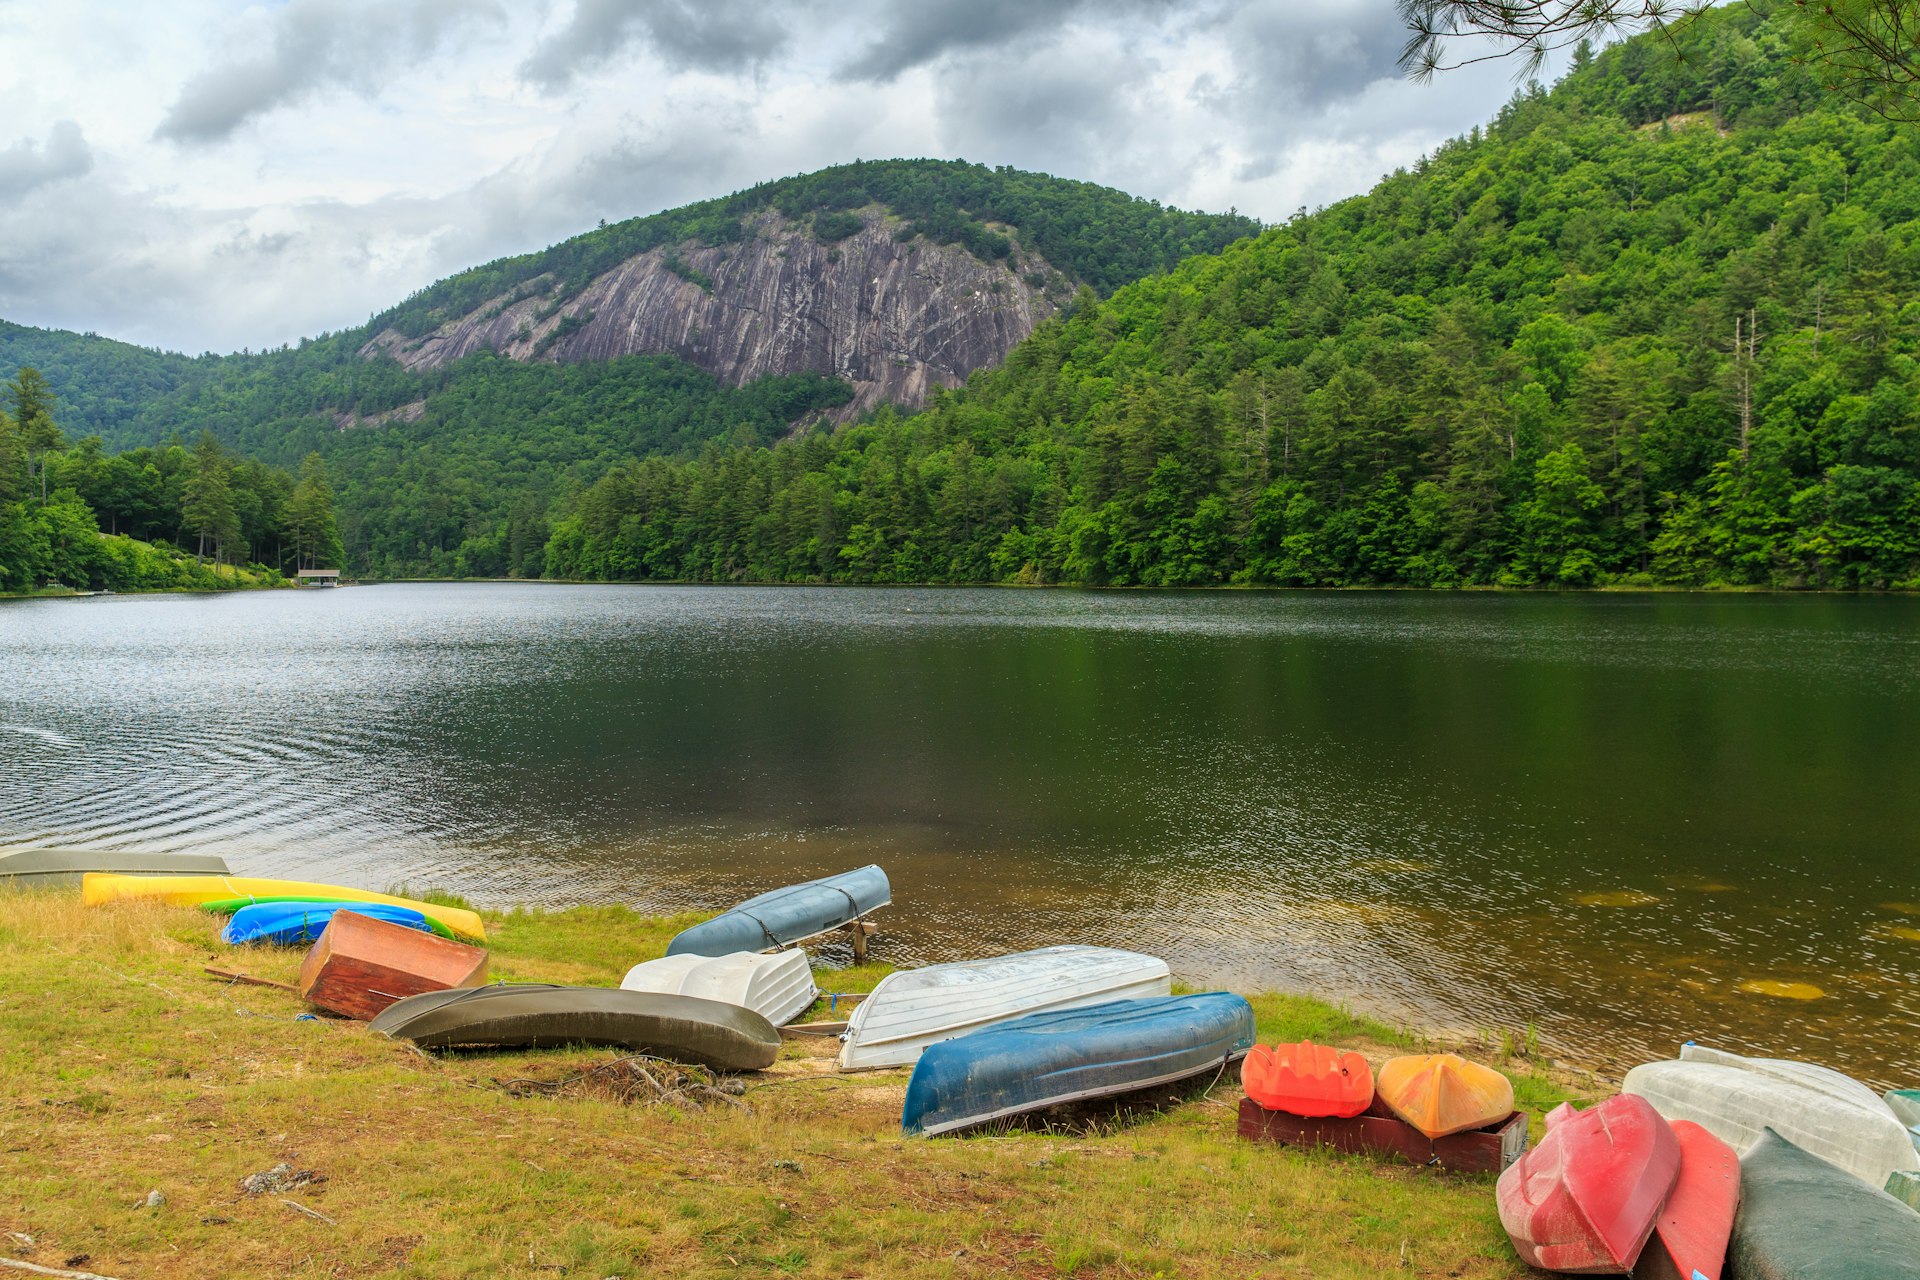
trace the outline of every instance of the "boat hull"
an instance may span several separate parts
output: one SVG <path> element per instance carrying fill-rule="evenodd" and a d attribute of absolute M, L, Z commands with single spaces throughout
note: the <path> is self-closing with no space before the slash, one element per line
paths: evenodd
<path fill-rule="evenodd" d="M 1264 1108 L 1306 1118 L 1350 1118 L 1365 1112 L 1375 1099 L 1372 1071 L 1364 1056 L 1305 1042 L 1253 1047 L 1242 1067 L 1242 1086 L 1247 1096 Z"/>
<path fill-rule="evenodd" d="M 772 1064 L 781 1048 L 778 1031 L 763 1017 L 739 1006 L 689 997 L 594 987 L 570 987 L 530 984 L 427 993 L 396 1002 L 372 1021 L 371 1030 L 430 1049 L 532 1049 L 580 1045 L 620 1048 L 728 1071 L 760 1070 Z"/>
<path fill-rule="evenodd" d="M 1638 1065 L 1627 1073 L 1622 1090 L 1647 1098 L 1668 1120 L 1694 1121 L 1744 1155 L 1769 1127 L 1795 1146 L 1845 1169 L 1874 1189 L 1882 1186 L 1893 1171 L 1920 1169 L 1920 1157 L 1908 1132 L 1878 1098 L 1872 1106 L 1857 1105 L 1831 1090 L 1814 1088 L 1770 1074 L 1710 1062 L 1666 1061 Z"/>
<path fill-rule="evenodd" d="M 686 954 L 666 957 L 632 966 L 621 983 L 622 990 L 684 995 L 741 1006 L 761 1015 L 775 1026 L 786 1024 L 811 1006 L 819 994 L 804 950 L 792 949 L 772 954 L 744 953 L 715 958 Z"/>
<path fill-rule="evenodd" d="M 717 957 L 743 952 L 780 950 L 798 941 L 850 923 L 890 903 L 890 885 L 881 867 L 870 865 L 852 871 L 778 889 L 740 903 L 724 913 L 676 935 L 665 950 L 667 955 L 692 954 Z"/>
<path fill-rule="evenodd" d="M 479 986 L 486 981 L 487 952 L 416 929 L 343 909 L 334 914 L 304 960 L 297 983 L 300 995 L 317 1007 L 359 1020 L 370 1020 L 398 1000 L 421 993 Z"/>
<path fill-rule="evenodd" d="M 0 887 L 59 888 L 79 886 L 87 873 L 108 873 L 129 875 L 228 874 L 225 860 L 215 855 L 48 849 L 36 849 L 0 854 Z"/>
<path fill-rule="evenodd" d="M 1116 1096 L 1223 1070 L 1250 1051 L 1255 1039 L 1252 1009 L 1243 998 L 1223 992 L 1199 995 L 1130 1000 L 1036 1014 L 931 1046 L 921 1056 L 908 1086 L 901 1122 L 905 1133 L 935 1136 L 1054 1106 Z"/>
<path fill-rule="evenodd" d="M 1630 1272 L 1653 1233 L 1656 1219 L 1676 1182 L 1681 1162 L 1680 1145 L 1668 1124 L 1646 1100 L 1622 1094 L 1557 1122 L 1536 1146 L 1502 1174 L 1495 1188 L 1499 1217 L 1523 1263 L 1561 1273 L 1594 1274 Z"/>
<path fill-rule="evenodd" d="M 928 1046 L 1038 1012 L 1170 995 L 1171 973 L 1164 960 L 1139 953 L 1084 945 L 1064 945 L 978 960 L 931 966 L 888 975 L 850 1015 L 839 1057 L 840 1069 L 850 1071 L 913 1065 Z"/>
<path fill-rule="evenodd" d="M 1647 1244 L 1634 1271 L 1635 1280 L 1721 1280 L 1732 1226 L 1739 1200 L 1740 1164 L 1737 1152 L 1699 1125 L 1683 1120 L 1671 1124 L 1681 1155 L 1679 1176 L 1656 1222 L 1654 1238 Z"/>
<path fill-rule="evenodd" d="M 1741 1201 L 1735 1217 L 1728 1257 L 1728 1271 L 1742 1280 L 1920 1280 L 1920 1215 L 1899 1201 L 1769 1130 L 1764 1132 L 1742 1159 Z"/>
<path fill-rule="evenodd" d="M 325 884 L 261 878 L 208 875 L 128 875 L 88 873 L 82 883 L 83 901 L 90 906 L 130 898 L 149 898 L 190 906 L 240 898 L 353 902 L 377 902 L 408 907 L 446 926 L 454 934 L 477 941 L 485 940 L 485 928 L 478 914 L 470 910 L 427 903 L 377 892 Z"/>
<path fill-rule="evenodd" d="M 1514 1111 L 1512 1083 L 1501 1073 L 1451 1054 L 1401 1056 L 1382 1065 L 1375 1082 L 1375 1091 L 1396 1115 L 1431 1139 L 1490 1125 Z"/>

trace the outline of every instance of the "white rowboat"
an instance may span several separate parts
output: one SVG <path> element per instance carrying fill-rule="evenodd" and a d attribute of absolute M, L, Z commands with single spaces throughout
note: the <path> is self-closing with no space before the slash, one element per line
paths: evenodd
<path fill-rule="evenodd" d="M 778 1027 L 804 1012 L 818 996 L 805 950 L 796 948 L 770 954 L 740 953 L 717 957 L 688 954 L 670 955 L 631 967 L 620 985 L 625 990 L 690 996 L 744 1007 L 756 1012 Z"/>
<path fill-rule="evenodd" d="M 1641 1064 L 1628 1072 L 1622 1091 L 1646 1098 L 1665 1119 L 1696 1122 L 1744 1155 L 1769 1127 L 1792 1144 L 1845 1170 L 1878 1190 L 1894 1171 L 1920 1169 L 1920 1157 L 1907 1131 L 1884 1102 L 1839 1074 L 1805 1064 L 1741 1058 L 1737 1055 L 1714 1053 L 1712 1061 L 1688 1059 Z"/>
<path fill-rule="evenodd" d="M 1168 964 L 1157 957 L 1115 949 L 1069 944 L 985 959 L 938 965 L 888 975 L 850 1016 L 839 1057 L 840 1069 L 847 1071 L 913 1065 L 927 1046 L 1030 1014 L 1170 994 L 1171 980 Z"/>

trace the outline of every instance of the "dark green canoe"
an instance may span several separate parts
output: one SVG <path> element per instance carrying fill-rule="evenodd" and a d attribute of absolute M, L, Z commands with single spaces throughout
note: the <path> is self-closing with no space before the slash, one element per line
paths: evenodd
<path fill-rule="evenodd" d="M 615 988 L 517 984 L 423 993 L 394 1002 L 369 1024 L 373 1031 L 429 1049 L 496 1048 L 535 1048 L 583 1045 L 622 1048 L 726 1071 L 761 1070 L 774 1062 L 780 1047 L 779 1033 L 764 1017 L 743 1007 L 694 997 L 629 991 Z"/>
<path fill-rule="evenodd" d="M 216 855 L 98 850 L 32 849 L 0 854 L 0 887 L 15 885 L 27 887 L 77 887 L 87 872 L 106 872 L 125 874 L 230 874 L 226 862 Z"/>
<path fill-rule="evenodd" d="M 1797 1147 L 1768 1129 L 1742 1159 L 1740 1201 L 1733 1227 L 1728 1257 L 1730 1274 L 1742 1280 L 1920 1280 L 1920 1213 L 1841 1169 Z"/>

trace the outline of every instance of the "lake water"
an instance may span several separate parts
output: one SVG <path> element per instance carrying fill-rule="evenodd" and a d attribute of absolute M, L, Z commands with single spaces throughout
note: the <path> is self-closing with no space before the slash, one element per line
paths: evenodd
<path fill-rule="evenodd" d="M 1765 596 L 1217 593 L 398 585 L 346 590 L 0 603 L 0 849 L 36 844 L 218 852 L 246 873 L 458 890 L 480 901 L 716 907 L 776 885 L 877 860 L 896 886 L 877 954 L 904 965 L 1076 939 L 1157 952 L 1189 981 L 1312 992 L 1419 1025 L 1537 1031 L 1562 1054 L 1616 1068 L 1693 1039 L 1827 1062 L 1883 1083 L 1920 1079 L 1920 599 Z M 1763 994 L 1769 982 L 1817 987 L 1813 1000 Z"/>

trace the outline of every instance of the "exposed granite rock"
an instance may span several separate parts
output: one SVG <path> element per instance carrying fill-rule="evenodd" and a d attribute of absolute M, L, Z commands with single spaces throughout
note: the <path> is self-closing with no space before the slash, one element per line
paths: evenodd
<path fill-rule="evenodd" d="M 897 221 L 873 207 L 863 212 L 864 229 L 833 244 L 819 242 L 806 222 L 791 222 L 770 209 L 749 218 L 747 239 L 717 248 L 690 242 L 646 252 L 599 277 L 543 319 L 555 300 L 545 291 L 513 302 L 501 297 L 413 342 L 392 329 L 375 336 L 362 353 L 388 352 L 410 368 L 433 368 L 485 348 L 519 360 L 582 361 L 645 353 L 674 353 L 734 386 L 768 375 L 815 371 L 848 378 L 857 392 L 844 417 L 886 401 L 917 407 L 934 386 L 957 386 L 976 368 L 994 364 L 1069 298 L 1072 283 L 1040 257 L 1017 250 L 1003 262 L 985 263 L 958 246 L 893 240 Z"/>

